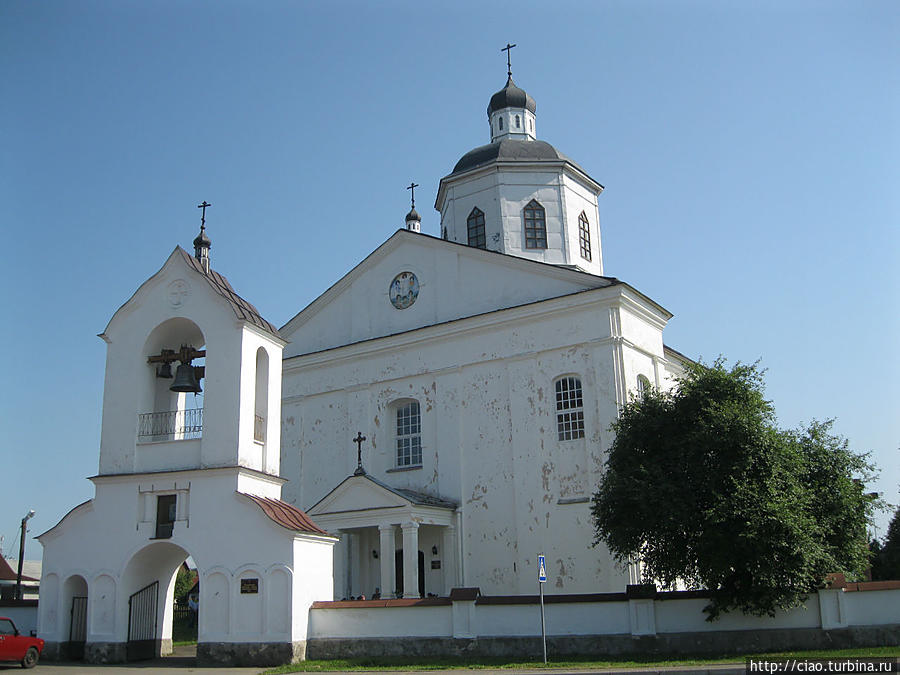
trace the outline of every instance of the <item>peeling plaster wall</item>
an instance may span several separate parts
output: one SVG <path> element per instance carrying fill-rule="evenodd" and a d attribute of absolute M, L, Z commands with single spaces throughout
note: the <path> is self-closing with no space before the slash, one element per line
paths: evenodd
<path fill-rule="evenodd" d="M 665 317 L 648 309 L 631 310 L 619 290 L 603 289 L 549 301 L 517 315 L 495 317 L 466 331 L 452 325 L 411 342 L 408 333 L 285 361 L 282 465 L 290 482 L 283 488 L 286 500 L 308 510 L 356 469 L 356 446 L 351 440 L 359 430 L 367 439 L 363 446 L 362 464 L 371 476 L 395 488 L 407 488 L 458 502 L 461 515 L 458 533 L 462 541 L 461 584 L 480 587 L 485 594 L 533 593 L 536 589 L 536 554 L 546 553 L 551 593 L 575 593 L 623 590 L 628 572 L 615 567 L 606 549 L 590 547 L 593 536 L 588 499 L 597 486 L 610 440 L 609 426 L 624 398 L 622 391 L 634 389 L 636 373 L 645 373 L 653 383 L 653 362 L 665 365 L 661 333 Z M 394 403 L 416 398 L 422 412 L 422 468 L 397 470 Z M 555 379 L 570 375 L 580 378 L 584 394 L 585 438 L 559 441 L 556 425 Z M 370 593 L 378 584 L 378 560 L 368 560 L 352 592 Z M 431 541 L 422 530 L 419 549 L 426 552 L 426 591 L 441 590 L 440 573 L 429 569 Z M 379 542 L 375 529 L 361 540 L 354 555 L 369 559 Z"/>

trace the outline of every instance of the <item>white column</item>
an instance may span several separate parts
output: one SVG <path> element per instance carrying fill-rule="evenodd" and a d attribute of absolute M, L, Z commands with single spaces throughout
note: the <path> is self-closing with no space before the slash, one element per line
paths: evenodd
<path fill-rule="evenodd" d="M 337 547 L 338 551 L 335 557 L 335 574 L 334 578 L 335 590 L 335 598 L 339 600 L 343 598 L 349 598 L 351 593 L 351 571 L 350 567 L 351 563 L 351 534 L 346 531 L 338 531 L 340 539 L 339 543 Z"/>
<path fill-rule="evenodd" d="M 443 561 L 442 563 L 444 571 L 443 577 L 444 581 L 444 595 L 449 596 L 451 590 L 459 584 L 457 576 L 456 555 L 457 542 L 456 541 L 456 528 L 452 526 L 448 526 L 443 529 L 442 555 Z"/>
<path fill-rule="evenodd" d="M 415 522 L 409 522 L 401 525 L 403 546 L 403 564 L 404 598 L 419 598 L 418 579 L 418 532 L 419 524 Z"/>
<path fill-rule="evenodd" d="M 387 525 L 379 525 L 380 543 L 380 552 L 381 592 L 382 598 L 388 598 L 393 597 L 396 589 L 395 570 L 395 527 L 389 524 Z"/>

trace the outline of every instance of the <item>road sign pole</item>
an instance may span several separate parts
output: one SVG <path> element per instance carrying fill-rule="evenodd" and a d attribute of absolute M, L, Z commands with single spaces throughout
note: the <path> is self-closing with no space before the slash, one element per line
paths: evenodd
<path fill-rule="evenodd" d="M 545 556 L 541 553 L 538 557 L 538 573 L 540 603 L 541 625 L 543 656 L 544 665 L 547 663 L 546 632 L 544 606 L 544 597 L 543 586 L 546 581 L 546 575 Z"/>

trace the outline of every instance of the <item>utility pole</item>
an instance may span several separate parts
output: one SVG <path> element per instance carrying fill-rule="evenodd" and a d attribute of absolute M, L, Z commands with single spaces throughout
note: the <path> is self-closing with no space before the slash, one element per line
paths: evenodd
<path fill-rule="evenodd" d="M 17 575 L 15 593 L 15 600 L 22 600 L 21 582 L 24 558 L 25 541 L 27 521 L 34 516 L 35 512 L 34 510 L 29 510 L 28 514 L 21 519 L 21 528 L 20 543 Z"/>

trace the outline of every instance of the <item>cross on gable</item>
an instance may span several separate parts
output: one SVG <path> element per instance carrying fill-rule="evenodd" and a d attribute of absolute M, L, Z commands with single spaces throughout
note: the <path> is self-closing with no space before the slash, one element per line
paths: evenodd
<path fill-rule="evenodd" d="M 361 448 L 362 442 L 366 440 L 366 437 L 364 436 L 358 430 L 357 437 L 352 440 L 358 445 L 358 465 L 354 475 L 365 475 L 366 473 L 362 466 L 361 457 Z"/>

